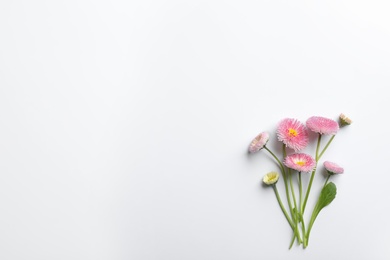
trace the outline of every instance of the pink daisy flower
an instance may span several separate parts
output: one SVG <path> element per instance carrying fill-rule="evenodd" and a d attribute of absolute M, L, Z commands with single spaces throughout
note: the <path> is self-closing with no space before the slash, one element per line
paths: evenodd
<path fill-rule="evenodd" d="M 306 126 L 312 131 L 320 134 L 327 135 L 335 135 L 339 129 L 339 124 L 334 120 L 323 117 L 314 116 L 309 118 L 306 122 Z"/>
<path fill-rule="evenodd" d="M 262 132 L 254 138 L 249 147 L 249 151 L 250 153 L 254 153 L 260 150 L 265 146 L 269 139 L 269 134 L 266 132 Z"/>
<path fill-rule="evenodd" d="M 295 151 L 299 151 L 305 148 L 309 142 L 307 129 L 304 124 L 295 119 L 287 118 L 281 121 L 278 126 L 277 131 L 278 140 L 283 142 L 286 146 L 295 150 Z"/>
<path fill-rule="evenodd" d="M 344 169 L 335 163 L 327 161 L 326 160 L 323 164 L 325 168 L 330 175 L 338 174 L 342 174 L 344 171 Z"/>
<path fill-rule="evenodd" d="M 290 168 L 300 172 L 311 172 L 314 168 L 316 165 L 314 158 L 307 154 L 301 153 L 295 153 L 297 154 L 287 155 L 284 161 L 284 165 Z"/>

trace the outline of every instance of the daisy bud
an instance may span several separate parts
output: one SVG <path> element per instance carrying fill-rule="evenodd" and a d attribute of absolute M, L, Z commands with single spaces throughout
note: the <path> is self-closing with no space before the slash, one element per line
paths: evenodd
<path fill-rule="evenodd" d="M 335 163 L 327 161 L 326 160 L 323 164 L 329 175 L 340 174 L 342 174 L 344 171 L 344 169 Z"/>
<path fill-rule="evenodd" d="M 345 125 L 350 125 L 352 122 L 352 120 L 343 114 L 341 113 L 339 117 L 340 127 L 347 126 Z"/>
<path fill-rule="evenodd" d="M 276 183 L 277 183 L 277 182 L 279 178 L 279 174 L 276 172 L 270 172 L 266 174 L 263 178 L 263 182 L 268 185 L 272 185 Z"/>

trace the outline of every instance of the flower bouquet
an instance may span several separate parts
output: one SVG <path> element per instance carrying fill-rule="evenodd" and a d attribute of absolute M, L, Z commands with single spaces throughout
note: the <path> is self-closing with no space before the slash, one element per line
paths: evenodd
<path fill-rule="evenodd" d="M 323 166 L 326 170 L 327 176 L 321 190 L 310 216 L 309 222 L 305 224 L 305 212 L 307 203 L 318 166 L 320 160 L 329 146 L 332 142 L 340 128 L 352 124 L 351 120 L 342 113 L 339 117 L 339 122 L 328 118 L 315 116 L 311 117 L 306 121 L 306 125 L 295 119 L 287 118 L 282 120 L 279 124 L 276 132 L 278 140 L 282 143 L 283 160 L 280 160 L 267 146 L 269 139 L 269 134 L 265 132 L 260 133 L 251 143 L 249 147 L 249 152 L 254 153 L 264 149 L 274 158 L 279 166 L 283 180 L 288 208 L 287 211 L 281 199 L 277 186 L 280 174 L 276 171 L 269 172 L 263 177 L 263 181 L 267 186 L 272 186 L 281 209 L 292 230 L 292 238 L 289 248 L 291 248 L 295 240 L 305 248 L 308 246 L 311 230 L 316 219 L 321 210 L 332 202 L 336 195 L 337 190 L 336 185 L 332 182 L 328 182 L 331 175 L 344 173 L 344 169 L 334 162 L 327 161 L 323 162 Z M 309 143 L 309 130 L 317 134 L 317 144 L 314 156 L 301 152 Z M 302 185 L 302 173 L 305 175 L 310 174 L 310 178 L 307 186 L 304 191 Z M 321 141 L 327 137 L 326 145 L 322 146 Z M 295 153 L 288 153 L 286 148 L 292 149 Z M 298 188 L 298 194 L 294 191 Z"/>

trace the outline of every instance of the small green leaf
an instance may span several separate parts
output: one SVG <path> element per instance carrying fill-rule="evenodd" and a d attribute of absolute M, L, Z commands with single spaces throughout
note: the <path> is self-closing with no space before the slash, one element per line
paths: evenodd
<path fill-rule="evenodd" d="M 337 191 L 336 185 L 332 182 L 330 182 L 322 189 L 318 202 L 317 207 L 317 211 L 318 213 L 325 207 L 331 203 L 334 199 L 336 195 Z"/>
<path fill-rule="evenodd" d="M 308 231 L 306 235 L 306 237 L 307 241 L 308 241 L 311 229 L 320 211 L 325 207 L 331 203 L 334 199 L 336 195 L 337 191 L 336 185 L 334 183 L 330 182 L 323 188 L 320 194 L 319 198 L 315 207 L 312 214 L 308 227 Z"/>

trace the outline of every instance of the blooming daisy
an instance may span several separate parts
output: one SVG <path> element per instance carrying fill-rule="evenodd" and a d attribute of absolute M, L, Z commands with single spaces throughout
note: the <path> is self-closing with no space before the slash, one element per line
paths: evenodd
<path fill-rule="evenodd" d="M 300 172 L 311 172 L 314 168 L 316 166 L 316 162 L 315 161 L 310 155 L 302 153 L 295 153 L 297 154 L 287 155 L 284 161 L 284 165 L 290 168 Z"/>
<path fill-rule="evenodd" d="M 350 125 L 352 122 L 352 120 L 344 115 L 344 114 L 341 113 L 339 117 L 340 125 L 340 127 L 347 125 Z"/>
<path fill-rule="evenodd" d="M 329 135 L 335 135 L 339 129 L 339 124 L 335 121 L 334 120 L 323 117 L 314 116 L 309 118 L 306 122 L 306 126 L 312 131 L 320 134 Z"/>
<path fill-rule="evenodd" d="M 338 174 L 342 174 L 344 171 L 344 169 L 335 163 L 327 161 L 326 160 L 323 164 L 325 168 L 330 175 Z"/>
<path fill-rule="evenodd" d="M 266 132 L 262 132 L 253 139 L 249 147 L 249 151 L 250 153 L 254 153 L 260 150 L 265 146 L 269 139 L 269 134 Z"/>
<path fill-rule="evenodd" d="M 270 185 L 274 184 L 278 181 L 279 177 L 279 174 L 276 172 L 270 172 L 263 177 L 263 182 L 268 185 Z"/>
<path fill-rule="evenodd" d="M 305 148 L 307 145 L 309 141 L 307 128 L 302 123 L 295 119 L 287 118 L 281 121 L 278 126 L 277 131 L 278 140 L 283 142 L 286 146 L 295 150 L 295 151 L 299 151 Z"/>

